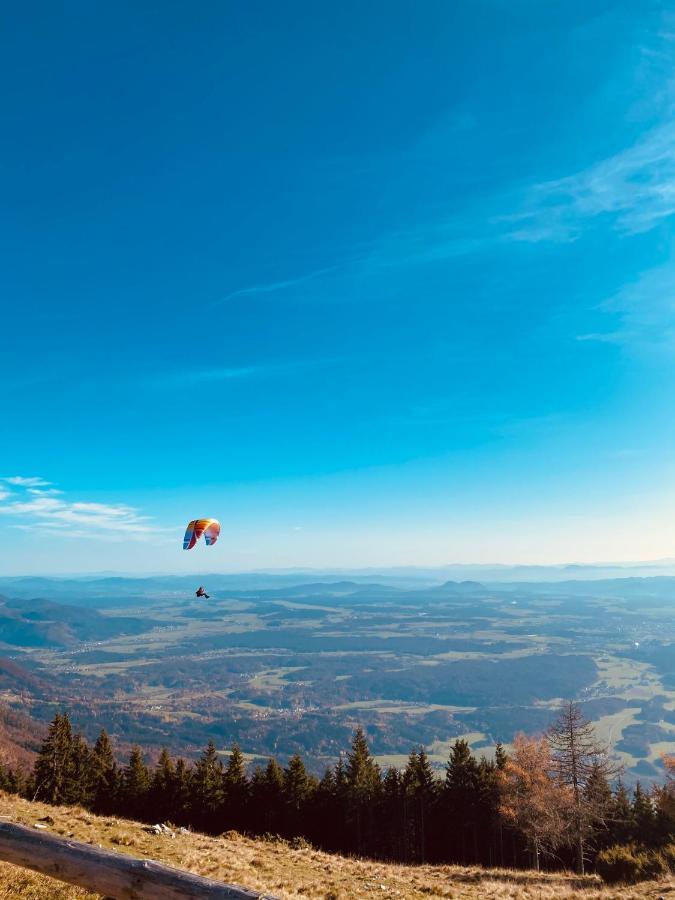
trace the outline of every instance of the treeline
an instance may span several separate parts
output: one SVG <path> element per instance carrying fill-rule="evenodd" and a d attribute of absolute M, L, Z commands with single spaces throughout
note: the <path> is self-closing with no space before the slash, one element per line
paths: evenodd
<path fill-rule="evenodd" d="M 628 846 L 634 852 L 662 853 L 675 839 L 675 779 L 647 792 L 638 786 L 629 794 L 577 707 L 570 702 L 547 734 L 540 738 L 517 736 L 509 756 L 498 744 L 494 761 L 474 758 L 466 741 L 455 740 L 442 779 L 434 773 L 423 746 L 412 751 L 404 769 L 381 769 L 371 755 L 363 730 L 357 729 L 350 749 L 319 780 L 308 772 L 300 755 L 293 756 L 284 768 L 274 759 L 248 773 L 240 749 L 235 745 L 224 761 L 211 742 L 195 764 L 172 758 L 165 749 L 151 770 L 138 747 L 133 749 L 125 766 L 119 766 L 105 730 L 92 747 L 72 729 L 68 715 L 56 714 L 31 774 L 0 769 L 0 788 L 53 804 L 78 804 L 98 814 L 126 817 L 151 823 L 168 822 L 215 834 L 232 829 L 252 834 L 302 838 L 325 850 L 404 862 L 444 862 L 498 866 L 594 867 L 614 845 Z"/>

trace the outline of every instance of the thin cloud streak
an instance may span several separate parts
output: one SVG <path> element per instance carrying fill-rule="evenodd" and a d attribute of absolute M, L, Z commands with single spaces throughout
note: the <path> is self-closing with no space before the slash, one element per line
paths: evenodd
<path fill-rule="evenodd" d="M 0 488 L 0 515 L 20 518 L 15 527 L 25 530 L 41 529 L 62 535 L 72 536 L 74 532 L 83 537 L 94 537 L 99 539 L 114 538 L 125 536 L 141 540 L 149 540 L 160 530 L 150 518 L 139 514 L 135 508 L 121 504 L 105 504 L 96 502 L 72 501 L 46 493 L 36 496 L 37 488 L 27 487 L 36 483 L 49 484 L 42 479 L 14 476 L 0 480 L 13 486 L 14 490 Z"/>
<path fill-rule="evenodd" d="M 586 228 L 604 217 L 609 217 L 618 231 L 626 236 L 647 232 L 675 214 L 675 124 L 669 121 L 653 129 L 635 144 L 575 174 L 536 185 L 530 192 L 529 203 L 523 211 L 502 218 L 501 222 L 511 222 L 519 226 L 506 231 L 506 236 L 515 241 L 569 241 L 578 239 Z"/>
<path fill-rule="evenodd" d="M 212 306 L 218 306 L 238 297 L 244 296 L 273 293 L 279 291 L 283 291 L 306 283 L 336 271 L 343 267 L 338 265 L 333 265 L 320 269 L 316 270 L 295 278 L 261 284 L 235 290 L 215 302 Z"/>
<path fill-rule="evenodd" d="M 152 387 L 160 389 L 170 389 L 191 388 L 198 384 L 248 380 L 258 378 L 268 378 L 298 369 L 302 369 L 337 362 L 337 358 L 320 359 L 280 362 L 237 367 L 226 367 L 171 373 L 151 377 L 146 383 Z"/>

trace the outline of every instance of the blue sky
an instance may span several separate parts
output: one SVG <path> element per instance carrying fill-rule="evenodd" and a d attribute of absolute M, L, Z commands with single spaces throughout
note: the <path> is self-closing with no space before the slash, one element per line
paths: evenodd
<path fill-rule="evenodd" d="M 84 3 L 19 5 L 5 12 L 0 66 L 6 86 L 0 155 L 2 267 L 0 502 L 0 568 L 5 572 L 241 570 L 260 567 L 629 560 L 675 556 L 674 506 L 675 270 L 672 223 L 675 210 L 675 16 L 660 2 L 498 0 L 376 3 Z M 182 554 L 182 525 L 193 516 L 218 516 L 224 536 L 213 550 Z"/>

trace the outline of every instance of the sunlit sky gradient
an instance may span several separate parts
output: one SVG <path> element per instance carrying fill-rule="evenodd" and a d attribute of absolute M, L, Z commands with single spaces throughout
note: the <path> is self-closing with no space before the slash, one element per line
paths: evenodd
<path fill-rule="evenodd" d="M 626 560 L 675 557 L 675 117 L 675 20 L 666 3 L 514 0 L 341 3 L 18 3 L 4 10 L 2 36 L 1 245 L 0 572 L 239 570 L 266 567 Z M 184 524 L 194 516 L 217 516 L 224 525 L 220 544 L 186 554 L 180 549 Z"/>

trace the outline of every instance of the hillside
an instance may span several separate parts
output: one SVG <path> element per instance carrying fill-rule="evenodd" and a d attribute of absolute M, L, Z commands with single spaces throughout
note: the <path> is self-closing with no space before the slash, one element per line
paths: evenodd
<path fill-rule="evenodd" d="M 284 900 L 345 900 L 368 897 L 397 900 L 419 900 L 431 898 L 496 898 L 510 900 L 568 898 L 626 900 L 675 896 L 675 882 L 649 882 L 626 888 L 606 888 L 593 876 L 581 878 L 559 874 L 543 874 L 506 870 L 491 870 L 454 866 L 403 866 L 345 858 L 316 851 L 307 846 L 293 847 L 286 842 L 253 840 L 231 832 L 217 838 L 188 833 L 171 836 L 151 834 L 145 826 L 126 820 L 97 817 L 78 808 L 54 807 L 30 802 L 2 793 L 0 797 L 0 818 L 31 826 L 38 823 L 52 832 L 136 856 L 151 858 L 210 877 L 271 893 Z M 96 897 L 91 894 L 6 864 L 0 864 L 0 900 L 65 900 Z"/>

